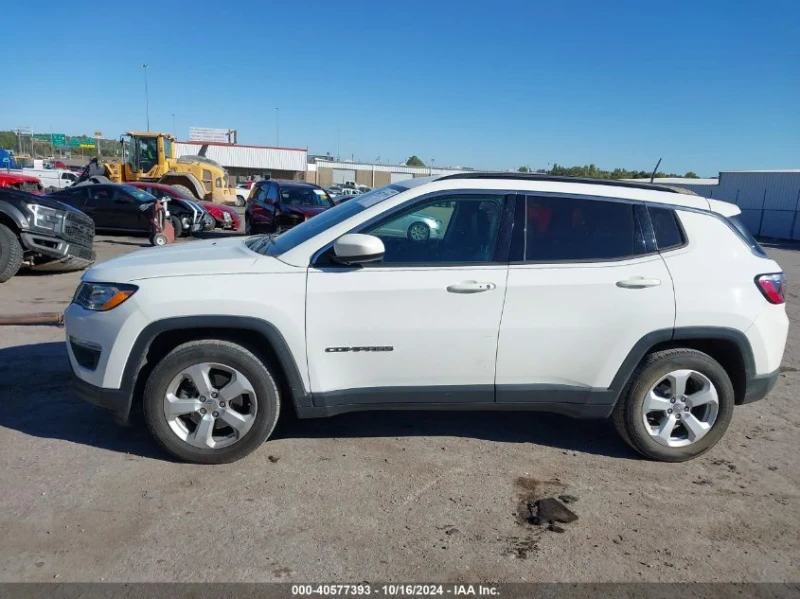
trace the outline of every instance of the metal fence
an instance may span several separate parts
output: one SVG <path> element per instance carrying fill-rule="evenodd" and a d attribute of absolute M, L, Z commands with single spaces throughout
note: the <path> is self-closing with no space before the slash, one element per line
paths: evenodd
<path fill-rule="evenodd" d="M 786 240 L 800 240 L 800 219 L 797 214 L 800 210 L 800 170 L 788 171 L 759 171 L 721 172 L 717 185 L 681 183 L 675 185 L 689 189 L 702 196 L 734 203 L 742 210 L 741 220 L 755 236 Z"/>

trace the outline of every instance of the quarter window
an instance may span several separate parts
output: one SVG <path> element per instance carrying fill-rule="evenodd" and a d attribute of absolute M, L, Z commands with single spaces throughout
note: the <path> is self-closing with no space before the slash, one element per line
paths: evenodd
<path fill-rule="evenodd" d="M 528 196 L 526 204 L 526 215 L 527 223 L 525 250 L 525 260 L 537 262 L 586 261 L 616 260 L 645 253 L 644 239 L 633 204 L 618 202 L 569 198 L 547 198 Z"/>
<path fill-rule="evenodd" d="M 273 183 L 268 184 L 268 188 L 267 200 L 273 203 L 278 204 L 278 186 Z"/>
<path fill-rule="evenodd" d="M 361 232 L 377 236 L 383 241 L 385 248 L 383 264 L 440 264 L 492 262 L 494 258 L 504 197 L 500 196 L 469 196 L 457 197 L 449 196 L 419 204 Z"/>
<path fill-rule="evenodd" d="M 685 243 L 683 233 L 678 222 L 678 218 L 674 210 L 666 208 L 649 207 L 648 210 L 654 231 L 658 250 L 666 250 L 681 246 Z"/>

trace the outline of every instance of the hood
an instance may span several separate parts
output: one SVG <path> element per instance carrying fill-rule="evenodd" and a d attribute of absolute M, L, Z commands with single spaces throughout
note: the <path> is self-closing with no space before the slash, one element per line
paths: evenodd
<path fill-rule="evenodd" d="M 195 241 L 140 250 L 100 264 L 90 269 L 84 276 L 84 280 L 99 282 L 127 282 L 152 278 L 180 276 L 226 274 L 251 270 L 255 263 L 264 260 L 278 263 L 277 260 L 260 256 L 249 250 L 244 244 L 245 238 L 235 237 L 218 240 Z"/>
<path fill-rule="evenodd" d="M 211 202 L 199 201 L 197 202 L 209 211 L 215 210 L 228 213 L 232 215 L 238 215 L 237 211 L 232 207 L 221 204 Z"/>
<path fill-rule="evenodd" d="M 315 216 L 330 208 L 327 207 L 313 206 L 295 205 L 292 205 L 283 207 L 283 212 L 300 214 L 306 217 L 311 217 Z"/>

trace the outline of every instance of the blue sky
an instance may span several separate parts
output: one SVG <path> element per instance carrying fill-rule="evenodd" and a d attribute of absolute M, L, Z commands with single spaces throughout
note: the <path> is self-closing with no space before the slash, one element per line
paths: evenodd
<path fill-rule="evenodd" d="M 673 1 L 669 2 L 478 2 L 474 0 L 389 3 L 347 1 L 111 2 L 95 6 L 44 0 L 8 3 L 3 10 L 4 84 L 0 129 L 24 126 L 76 135 L 100 130 L 108 137 L 145 126 L 143 62 L 148 63 L 151 130 L 173 131 L 172 113 L 179 138 L 186 139 L 189 126 L 238 128 L 241 143 L 275 145 L 276 106 L 280 108 L 280 144 L 336 154 L 339 138 L 342 157 L 398 162 L 414 153 L 438 166 L 455 165 L 489 168 L 585 164 L 650 170 L 663 155 L 662 170 L 714 175 L 720 170 L 800 167 L 800 2 Z"/>

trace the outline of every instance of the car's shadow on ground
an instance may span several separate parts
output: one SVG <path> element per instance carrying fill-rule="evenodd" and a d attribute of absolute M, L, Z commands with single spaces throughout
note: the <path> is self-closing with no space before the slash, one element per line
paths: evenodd
<path fill-rule="evenodd" d="M 556 415 L 536 412 L 431 412 L 365 412 L 346 414 L 324 419 L 299 420 L 292 411 L 283 414 L 273 437 L 287 439 L 394 437 L 465 437 L 497 442 L 541 445 L 617 458 L 631 458 L 636 456 L 621 440 L 608 422 L 576 420 Z M 170 459 L 150 437 L 139 417 L 132 427 L 121 427 L 114 422 L 110 414 L 79 399 L 70 388 L 71 372 L 64 342 L 49 342 L 0 349 L 0 379 L 5 383 L 0 390 L 6 409 L 0 411 L 0 426 L 38 437 L 60 439 L 114 451 L 158 459 Z"/>

